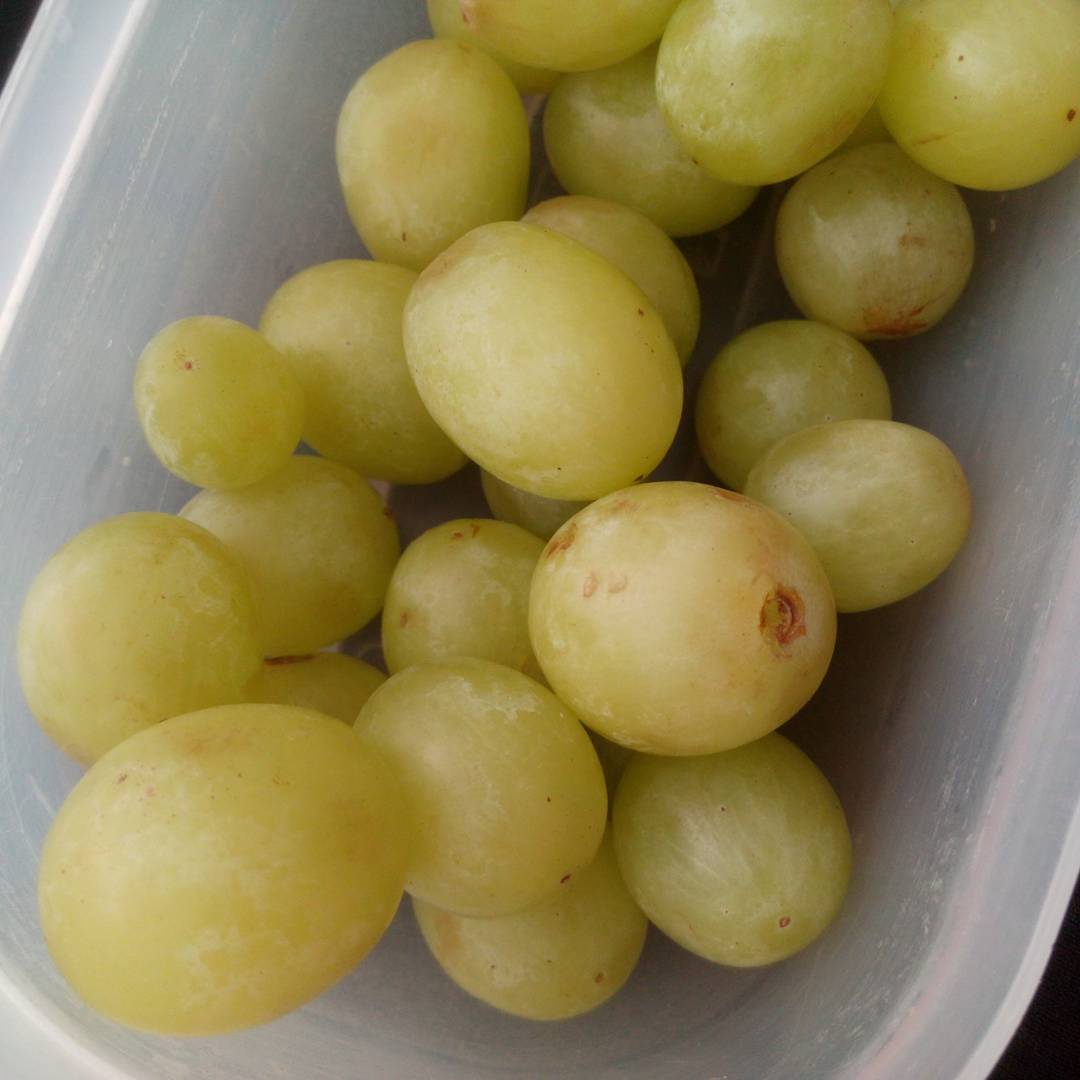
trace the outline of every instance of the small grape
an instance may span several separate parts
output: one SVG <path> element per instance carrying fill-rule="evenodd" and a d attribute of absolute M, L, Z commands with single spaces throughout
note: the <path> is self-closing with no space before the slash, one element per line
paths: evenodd
<path fill-rule="evenodd" d="M 970 278 L 974 256 L 974 228 L 964 200 L 954 186 L 913 163 L 896 145 L 879 143 L 859 147 L 836 156 L 807 173 L 789 191 L 780 208 L 776 229 L 776 254 L 786 287 L 803 314 L 863 339 L 906 337 L 923 332 L 936 324 L 954 305 Z"/>
<path fill-rule="evenodd" d="M 806 429 L 781 440 L 753 467 L 746 485 L 747 495 L 771 507 L 792 522 L 813 546 L 827 571 L 839 611 L 861 611 L 898 601 L 927 585 L 946 569 L 965 541 L 970 522 L 970 497 L 963 469 L 945 443 L 919 428 L 886 420 L 848 420 Z"/>
<path fill-rule="evenodd" d="M 246 699 L 254 703 L 296 706 L 323 713 L 351 726 L 369 697 L 386 680 L 386 676 L 372 665 L 343 653 L 322 652 L 308 655 L 275 657 L 266 661 L 248 689 Z"/>
<path fill-rule="evenodd" d="M 562 524 L 588 503 L 583 502 L 552 499 L 530 493 L 515 487 L 482 470 L 481 475 L 482 490 L 490 510 L 496 518 L 525 529 L 543 540 L 549 539 Z"/>
<path fill-rule="evenodd" d="M 164 466 L 179 477 L 198 486 L 225 489 L 240 487 L 264 478 L 285 465 L 300 440 L 304 419 L 303 391 L 286 362 L 259 333 L 233 320 L 209 316 L 181 319 L 158 332 L 142 352 L 135 372 L 134 393 L 137 415 L 149 445 Z"/>

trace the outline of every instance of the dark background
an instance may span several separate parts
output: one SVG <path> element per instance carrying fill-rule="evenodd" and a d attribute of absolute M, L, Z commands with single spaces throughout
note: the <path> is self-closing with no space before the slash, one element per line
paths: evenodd
<path fill-rule="evenodd" d="M 1080 1074 L 1080 887 L 1074 893 L 1068 914 L 1039 990 L 1018 1031 L 992 1075 L 992 1080 L 1064 1080 L 1069 1076 Z M 40 0 L 0 0 L 0 88 L 4 83 Z M 924 1080 L 944 1080 L 935 1076 Z"/>

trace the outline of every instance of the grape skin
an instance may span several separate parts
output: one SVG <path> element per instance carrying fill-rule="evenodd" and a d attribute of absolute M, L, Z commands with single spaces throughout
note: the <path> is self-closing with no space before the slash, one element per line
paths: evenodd
<path fill-rule="evenodd" d="M 333 717 L 351 726 L 369 697 L 386 679 L 386 675 L 370 664 L 343 653 L 322 652 L 308 655 L 277 657 L 266 661 L 248 689 L 246 700 L 253 703 L 295 706 L 313 710 Z"/>
<path fill-rule="evenodd" d="M 481 483 L 484 496 L 492 513 L 496 518 L 525 529 L 543 540 L 549 539 L 562 524 L 588 503 L 551 499 L 524 491 L 504 482 L 486 471 L 481 470 Z"/>

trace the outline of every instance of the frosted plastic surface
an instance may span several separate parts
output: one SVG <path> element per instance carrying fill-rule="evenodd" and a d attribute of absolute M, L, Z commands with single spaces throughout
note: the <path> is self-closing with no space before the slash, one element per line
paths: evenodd
<path fill-rule="evenodd" d="M 383 52 L 426 32 L 421 0 L 227 0 L 51 0 L 45 6 L 0 108 L 0 620 L 0 1073 L 5 1079 L 301 1080 L 544 1077 L 894 1080 L 986 1076 L 1035 988 L 1080 864 L 1080 666 L 1080 333 L 1075 310 L 1080 281 L 1080 171 L 1076 166 L 1040 187 L 1005 195 L 969 195 L 980 250 L 971 286 L 946 323 L 917 341 L 875 346 L 893 386 L 896 417 L 928 427 L 954 447 L 972 482 L 976 511 L 971 542 L 947 575 L 912 601 L 842 621 L 836 668 L 804 714 L 784 728 L 830 776 L 847 808 L 855 840 L 855 872 L 848 904 L 836 927 L 806 953 L 774 969 L 739 973 L 708 966 L 652 934 L 640 967 L 623 993 L 600 1011 L 559 1026 L 534 1025 L 495 1014 L 457 991 L 431 964 L 408 911 L 357 972 L 308 1008 L 269 1027 L 214 1041 L 179 1042 L 134 1035 L 97 1019 L 72 996 L 47 958 L 37 925 L 33 890 L 37 857 L 51 814 L 77 774 L 29 719 L 15 679 L 13 637 L 21 596 L 48 553 L 90 520 L 126 509 L 179 509 L 191 490 L 164 474 L 142 441 L 129 398 L 133 360 L 155 329 L 184 314 L 213 313 L 253 321 L 278 283 L 308 263 L 362 255 L 338 192 L 332 151 L 336 109 L 357 75 Z M 771 201 L 763 197 L 747 219 L 685 249 L 701 276 L 707 320 L 689 381 L 737 327 L 794 314 L 771 268 Z M 407 537 L 443 517 L 485 513 L 474 471 L 433 489 L 391 494 Z M 707 478 L 684 437 L 664 474 Z"/>

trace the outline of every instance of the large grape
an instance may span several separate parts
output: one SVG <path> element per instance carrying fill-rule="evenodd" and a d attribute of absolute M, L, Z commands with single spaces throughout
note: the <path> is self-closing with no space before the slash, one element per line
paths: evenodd
<path fill-rule="evenodd" d="M 161 330 L 143 350 L 135 371 L 134 392 L 136 411 L 149 445 L 164 466 L 183 479 L 200 486 L 229 489 L 255 482 L 282 467 L 297 447 L 304 422 L 303 391 L 286 362 L 259 333 L 233 320 L 207 316 L 182 319 Z"/>
<path fill-rule="evenodd" d="M 680 0 L 605 0 L 601 3 L 583 3 L 579 0 L 459 0 L 460 9 L 470 28 L 480 40 L 519 62 L 563 72 L 589 70 L 613 64 L 634 54 L 659 38 L 669 17 Z"/>
<path fill-rule="evenodd" d="M 806 541 L 779 516 L 741 496 L 703 484 L 664 481 L 613 493 L 576 514 L 551 540 L 534 576 L 530 601 L 530 633 L 536 656 L 553 689 L 585 723 L 603 736 L 634 749 L 663 754 L 701 754 L 734 747 L 765 734 L 791 717 L 816 690 L 828 666 L 835 639 L 835 606 L 825 573 Z"/>
<path fill-rule="evenodd" d="M 486 471 L 481 471 L 481 485 L 487 503 L 493 515 L 501 520 L 521 527 L 543 540 L 549 539 L 562 524 L 587 504 L 583 502 L 551 499 L 524 491 L 504 482 Z"/>
<path fill-rule="evenodd" d="M 411 894 L 446 910 L 479 918 L 519 912 L 556 894 L 568 879 L 592 860 L 603 835 L 607 811 L 604 776 L 592 744 L 578 721 L 550 692 L 520 672 L 483 660 L 459 658 L 407 669 L 395 675 L 370 698 L 357 721 L 356 730 L 384 751 L 402 775 L 418 824 L 417 851 L 408 871 L 407 888 Z"/>
<path fill-rule="evenodd" d="M 109 519 L 85 529 L 52 556 L 35 578 L 23 606 L 18 635 L 18 663 L 23 692 L 33 714 L 51 738 L 78 761 L 87 764 L 132 735 L 171 716 L 214 705 L 240 702 L 259 664 L 255 611 L 245 574 L 237 559 L 214 537 L 196 525 L 162 513 L 132 513 Z"/>
<path fill-rule="evenodd" d="M 427 14 L 436 37 L 451 39 L 480 47 L 492 57 L 506 72 L 522 94 L 543 94 L 549 91 L 559 77 L 557 73 L 517 62 L 486 46 L 477 36 L 470 25 L 469 19 L 459 0 L 427 0 Z"/>
<path fill-rule="evenodd" d="M 632 895 L 651 920 L 678 943 L 709 960 L 736 967 L 758 966 L 782 960 L 803 948 L 820 935 L 838 913 L 848 887 L 852 846 L 842 807 L 825 777 L 797 747 L 776 733 L 745 746 L 719 754 L 693 758 L 635 757 L 624 774 L 613 809 L 614 840 L 619 866 Z"/>
<path fill-rule="evenodd" d="M 429 483 L 444 478 L 463 466 L 466 458 L 432 420 L 415 390 L 406 363 L 401 329 L 404 306 L 417 275 L 406 269 L 369 260 L 340 260 L 307 268 L 288 280 L 274 294 L 263 313 L 259 329 L 286 356 L 302 386 L 306 403 L 305 440 L 321 454 L 349 466 L 361 474 L 401 484 Z"/>
<path fill-rule="evenodd" d="M 782 275 L 791 297 L 807 317 L 822 321 L 863 339 L 906 337 L 928 330 L 950 310 L 967 284 L 974 261 L 973 225 L 963 198 L 953 185 L 926 172 L 892 143 L 877 143 L 846 151 L 810 171 L 791 188 L 780 208 L 776 229 L 776 253 Z"/>
<path fill-rule="evenodd" d="M 684 256 L 665 233 L 647 218 L 633 210 L 613 202 L 584 196 L 565 196 L 546 201 L 531 208 L 523 220 L 567 235 L 602 255 L 634 281 L 650 300 L 663 320 L 685 366 L 696 343 L 700 326 L 700 297 L 694 276 Z"/>
<path fill-rule="evenodd" d="M 372 665 L 343 653 L 322 652 L 306 655 L 277 657 L 267 660 L 247 691 L 246 698 L 250 702 L 301 707 L 315 710 L 352 725 L 369 697 L 386 680 L 386 676 Z"/>
<path fill-rule="evenodd" d="M 458 242 L 421 275 L 405 309 L 405 343 L 409 366 L 422 399 L 439 426 L 480 466 L 513 485 L 553 498 L 586 500 L 627 485 L 649 474 L 670 447 L 682 412 L 682 378 L 677 353 L 659 315 L 639 288 L 605 259 L 572 239 L 535 225 L 508 222 L 481 227 Z"/>
<path fill-rule="evenodd" d="M 478 49 L 455 41 L 429 40 L 409 43 L 376 63 L 356 83 L 343 106 L 338 123 L 336 147 L 338 169 L 348 210 L 360 236 L 375 258 L 419 270 L 462 235 L 484 223 L 519 218 L 525 207 L 530 155 L 528 126 L 522 102 L 512 82 L 495 61 Z"/>
<path fill-rule="evenodd" d="M 535 670 L 527 623 L 528 597 L 533 571 L 544 546 L 541 540 L 517 526 L 487 519 L 456 519 L 428 530 L 406 549 L 391 578 L 382 619 L 382 642 L 387 665 L 392 673 L 414 664 L 457 656 L 478 657 L 531 673 Z"/>
<path fill-rule="evenodd" d="M 661 42 L 657 63 L 657 98 L 680 143 L 710 172 L 728 182 L 751 185 L 771 184 L 797 175 L 828 155 L 848 137 L 875 100 L 885 78 L 893 17 L 887 0 L 684 0 L 673 16 Z"/>
<path fill-rule="evenodd" d="M 928 584 L 946 569 L 964 542 L 970 525 L 971 501 L 963 469 L 947 446 L 933 435 L 908 425 L 885 420 L 851 420 L 805 429 L 778 442 L 751 470 L 745 493 L 773 508 L 793 523 L 813 546 L 827 571 L 839 611 L 861 611 L 898 601 Z"/>
<path fill-rule="evenodd" d="M 847 334 L 823 324 L 805 320 L 787 320 L 762 324 L 739 335 L 721 350 L 705 373 L 696 402 L 696 430 L 701 451 L 713 472 L 728 485 L 741 491 L 752 466 L 770 446 L 792 432 L 821 423 L 854 418 L 891 419 L 891 399 L 883 372 L 866 348 Z"/>
<path fill-rule="evenodd" d="M 606 838 L 592 863 L 571 876 L 552 900 L 520 913 L 491 919 L 470 918 L 446 912 L 418 899 L 412 900 L 417 920 L 430 950 L 445 972 L 465 991 L 500 1010 L 532 1020 L 559 1020 L 582 1014 L 610 999 L 624 984 L 635 967 L 644 943 L 648 924 L 620 876 L 610 839 Z"/>
<path fill-rule="evenodd" d="M 1075 0 L 909 0 L 898 8 L 889 70 L 880 101 L 883 120 L 902 148 L 925 168 L 957 184 L 979 189 L 1004 190 L 1038 182 L 1063 168 L 1080 154 L 1080 4 Z"/>
<path fill-rule="evenodd" d="M 399 904 L 412 838 L 408 807 L 388 766 L 347 727 L 315 712 L 290 707 L 237 705 L 182 715 L 130 739 L 100 760 L 68 796 L 51 828 L 42 855 L 39 888 L 41 922 L 50 951 L 62 973 L 85 1001 L 114 1021 L 162 1035 L 210 1035 L 266 1022 L 312 999 L 348 972 L 380 938 Z"/>
<path fill-rule="evenodd" d="M 638 210 L 671 236 L 695 235 L 716 229 L 742 214 L 754 200 L 758 187 L 730 184 L 707 173 L 672 135 L 657 103 L 655 85 L 656 48 L 652 48 L 609 68 L 564 76 L 552 91 L 544 113 L 544 140 L 548 158 L 562 186 L 574 194 L 605 198 Z"/>
<path fill-rule="evenodd" d="M 240 556 L 254 583 L 261 646 L 264 656 L 298 655 L 316 651 L 360 629 L 379 612 L 400 550 L 396 527 L 382 501 L 366 481 L 342 465 L 319 458 L 298 455 L 285 468 L 264 481 L 233 492 L 202 491 L 181 510 L 183 516 L 209 530 Z"/>

